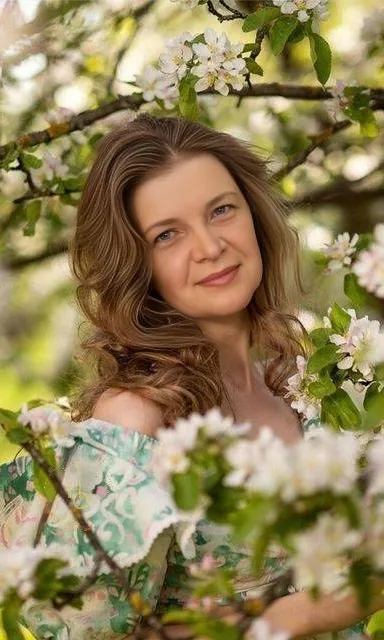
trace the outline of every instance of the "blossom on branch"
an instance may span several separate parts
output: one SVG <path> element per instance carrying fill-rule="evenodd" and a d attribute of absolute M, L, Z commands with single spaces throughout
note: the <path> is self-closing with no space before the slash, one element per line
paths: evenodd
<path fill-rule="evenodd" d="M 338 368 L 344 370 L 350 369 L 353 371 L 361 373 L 367 381 L 373 381 L 373 364 L 382 360 L 384 348 L 383 342 L 384 338 L 384 334 L 380 332 L 380 323 L 376 320 L 370 321 L 367 315 L 357 320 L 355 309 L 348 309 L 347 312 L 351 317 L 351 321 L 345 334 L 333 334 L 329 337 L 329 341 L 339 346 L 338 352 L 345 355 L 337 364 Z"/>
<path fill-rule="evenodd" d="M 323 513 L 318 518 L 317 523 L 308 530 L 294 536 L 292 542 L 296 550 L 289 563 L 294 572 L 295 582 L 299 589 L 320 588 L 322 593 L 332 593 L 343 587 L 345 583 L 345 576 L 348 565 L 348 552 L 352 549 L 357 549 L 362 541 L 362 535 L 360 531 L 351 529 L 346 519 L 330 513 Z"/>
<path fill-rule="evenodd" d="M 70 426 L 70 420 L 66 418 L 64 414 L 53 407 L 48 405 L 40 406 L 29 409 L 26 403 L 22 405 L 21 411 L 18 417 L 18 422 L 25 426 L 29 426 L 36 437 L 47 435 L 58 445 L 64 447 L 70 447 L 74 445 L 74 440 L 68 434 Z"/>
<path fill-rule="evenodd" d="M 322 253 L 328 258 L 330 259 L 326 268 L 326 272 L 330 273 L 341 269 L 345 266 L 351 265 L 352 257 L 356 251 L 356 246 L 359 236 L 356 232 L 351 239 L 348 232 L 343 233 L 338 235 L 335 241 L 321 249 Z"/>
<path fill-rule="evenodd" d="M 384 224 L 379 224 L 375 226 L 374 235 L 374 241 L 369 248 L 361 252 L 351 268 L 352 272 L 357 276 L 358 283 L 368 291 L 381 298 L 384 298 Z"/>
<path fill-rule="evenodd" d="M 152 65 L 147 65 L 142 73 L 135 76 L 135 84 L 143 90 L 143 97 L 145 101 L 149 102 L 157 98 L 164 101 L 165 109 L 171 109 L 175 107 L 179 98 L 179 84 L 181 80 L 190 74 L 198 78 L 194 85 L 194 89 L 197 93 L 212 87 L 223 95 L 228 95 L 230 86 L 240 91 L 245 84 L 246 62 L 241 56 L 244 45 L 240 43 L 232 44 L 225 33 L 219 35 L 213 29 L 209 28 L 204 31 L 204 42 L 191 42 L 197 38 L 188 32 L 184 32 L 176 38 L 166 40 L 166 52 L 160 55 L 158 69 Z"/>
<path fill-rule="evenodd" d="M 328 16 L 327 7 L 327 0 L 273 0 L 273 4 L 281 9 L 281 13 L 288 15 L 296 14 L 299 21 L 302 22 L 307 22 L 312 16 L 316 19 L 321 20 L 326 20 Z"/>
<path fill-rule="evenodd" d="M 312 382 L 316 381 L 318 377 L 316 374 L 307 374 L 306 369 L 307 361 L 302 355 L 297 355 L 296 360 L 298 373 L 288 378 L 286 387 L 284 388 L 288 390 L 284 397 L 291 398 L 293 399 L 290 404 L 292 408 L 303 414 L 306 418 L 310 419 L 319 415 L 320 411 L 320 400 L 314 397 L 308 390 L 308 385 Z"/>

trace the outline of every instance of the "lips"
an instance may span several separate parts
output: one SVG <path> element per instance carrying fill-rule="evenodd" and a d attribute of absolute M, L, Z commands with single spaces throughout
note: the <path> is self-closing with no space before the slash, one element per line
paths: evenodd
<path fill-rule="evenodd" d="M 231 272 L 238 267 L 238 265 L 234 265 L 232 266 L 227 268 L 219 272 L 217 272 L 198 282 L 198 284 L 200 284 L 212 281 L 226 275 Z"/>

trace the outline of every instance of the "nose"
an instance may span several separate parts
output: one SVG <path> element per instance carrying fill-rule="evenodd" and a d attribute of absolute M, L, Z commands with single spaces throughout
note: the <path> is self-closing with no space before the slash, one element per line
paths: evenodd
<path fill-rule="evenodd" d="M 192 242 L 193 243 L 192 250 L 193 259 L 197 262 L 207 259 L 214 260 L 219 257 L 224 248 L 224 242 L 216 230 L 210 229 L 208 227 L 204 227 L 196 231 L 195 231 Z"/>

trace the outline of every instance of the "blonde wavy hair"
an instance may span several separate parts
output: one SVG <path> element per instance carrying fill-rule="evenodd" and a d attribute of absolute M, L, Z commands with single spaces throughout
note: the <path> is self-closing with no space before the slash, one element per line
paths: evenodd
<path fill-rule="evenodd" d="M 96 375 L 78 388 L 73 399 L 73 419 L 77 421 L 89 418 L 97 399 L 108 388 L 128 389 L 155 402 L 162 409 L 164 425 L 170 426 L 178 417 L 187 417 L 193 410 L 202 413 L 215 406 L 221 406 L 224 396 L 232 406 L 220 371 L 218 350 L 203 334 L 195 322 L 167 304 L 153 287 L 150 260 L 150 245 L 144 240 L 133 217 L 131 203 L 135 189 L 145 181 L 165 172 L 182 159 L 208 152 L 221 162 L 231 174 L 249 205 L 263 262 L 262 280 L 247 308 L 250 321 L 250 348 L 254 348 L 265 364 L 265 382 L 275 395 L 284 395 L 287 377 L 295 371 L 297 354 L 305 354 L 307 332 L 294 313 L 299 295 L 304 293 L 299 268 L 297 231 L 287 223 L 287 207 L 276 193 L 265 162 L 254 153 L 251 144 L 198 122 L 174 116 L 156 117 L 143 112 L 134 120 L 115 129 L 101 139 L 80 200 L 75 231 L 69 247 L 71 270 L 78 283 L 76 294 L 78 305 L 88 322 L 87 334 L 81 342 L 82 359 L 93 364 Z"/>

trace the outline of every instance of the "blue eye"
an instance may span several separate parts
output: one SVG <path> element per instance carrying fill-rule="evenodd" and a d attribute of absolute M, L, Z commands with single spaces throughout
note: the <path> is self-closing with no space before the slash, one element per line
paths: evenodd
<path fill-rule="evenodd" d="M 223 209 L 229 207 L 229 208 L 233 208 L 233 205 L 227 204 L 225 205 L 221 205 L 214 210 L 214 212 L 216 212 L 220 209 Z M 224 215 L 226 212 L 225 210 Z"/>
<path fill-rule="evenodd" d="M 171 233 L 174 230 L 166 230 L 160 234 L 155 238 L 154 243 L 161 242 L 166 242 L 171 238 L 166 238 L 165 240 L 161 240 L 161 238 L 167 234 Z"/>

